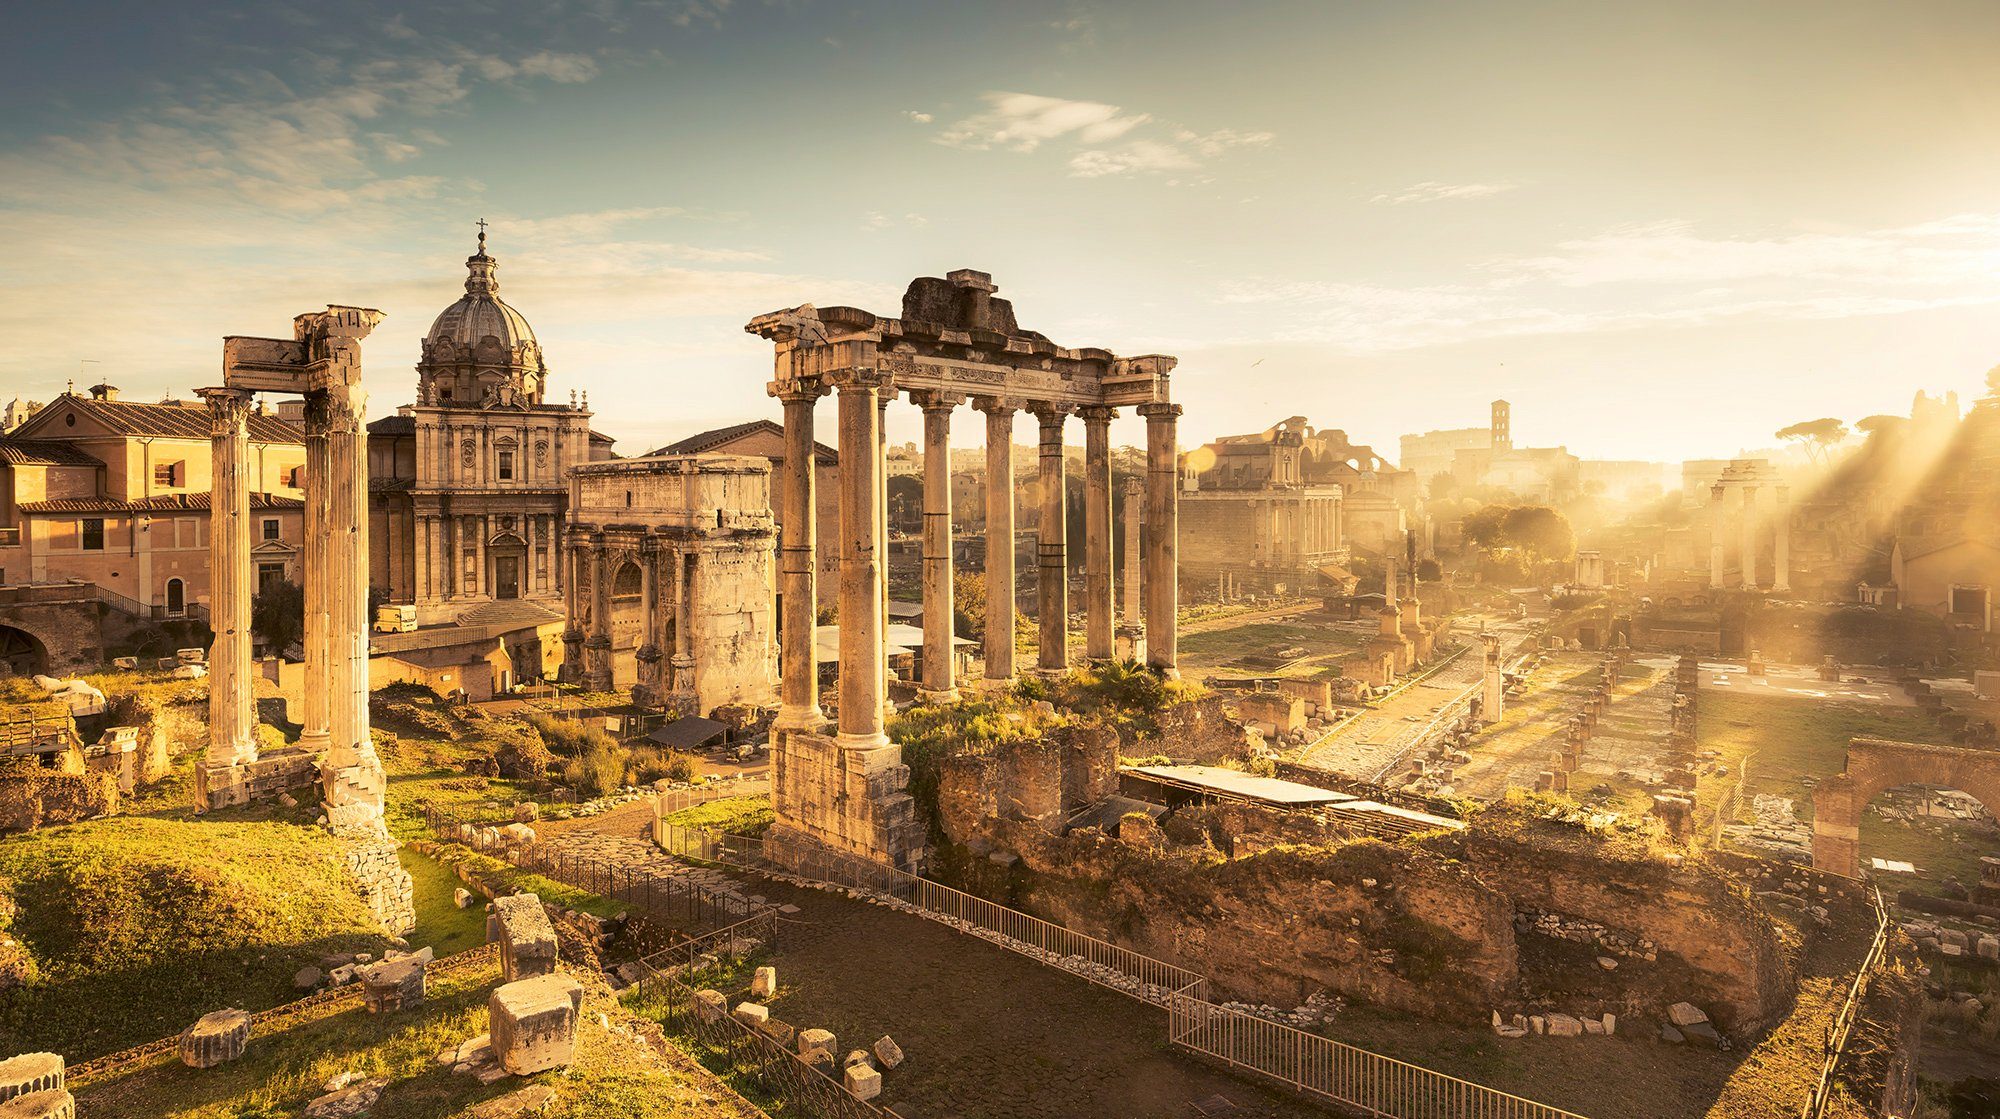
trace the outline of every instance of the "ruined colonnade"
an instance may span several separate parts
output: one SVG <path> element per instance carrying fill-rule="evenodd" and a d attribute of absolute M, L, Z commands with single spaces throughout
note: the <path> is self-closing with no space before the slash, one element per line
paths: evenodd
<path fill-rule="evenodd" d="M 1728 557 L 1731 533 L 1735 534 L 1739 588 L 1752 590 L 1763 587 L 1774 593 L 1789 592 L 1791 514 L 1790 489 L 1786 484 L 1760 481 L 1748 475 L 1749 468 L 1741 468 L 1745 476 L 1739 476 L 1735 466 L 1711 487 L 1709 513 L 1709 586 L 1717 590 L 1728 586 Z M 1759 583 L 1762 540 L 1768 535 L 1771 541 L 1769 584 Z M 1769 510 L 1760 509 L 1760 493 L 1767 487 L 1773 494 Z M 1727 496 L 1732 489 L 1739 495 L 1736 503 L 1730 503 Z"/>

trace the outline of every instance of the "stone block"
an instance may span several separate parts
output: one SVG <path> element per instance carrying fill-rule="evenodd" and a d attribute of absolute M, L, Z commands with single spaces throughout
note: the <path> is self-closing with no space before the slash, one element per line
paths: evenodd
<path fill-rule="evenodd" d="M 488 939 L 499 943 L 503 981 L 508 983 L 553 973 L 557 962 L 557 940 L 555 931 L 538 896 L 530 893 L 498 898 L 492 904 L 492 911 L 488 918 Z"/>
<path fill-rule="evenodd" d="M 721 992 L 711 989 L 705 989 L 695 993 L 693 1004 L 694 1012 L 699 1019 L 705 1021 L 721 1021 L 728 1012 L 726 997 Z"/>
<path fill-rule="evenodd" d="M 753 1028 L 760 1028 L 769 1022 L 769 1009 L 761 1004 L 746 1001 L 738 1004 L 732 1013 L 736 1020 Z"/>
<path fill-rule="evenodd" d="M 903 1062 L 905 1056 L 899 1045 L 888 1034 L 874 1042 L 873 1051 L 879 1066 L 884 1069 L 894 1069 Z"/>
<path fill-rule="evenodd" d="M 65 1087 L 65 1065 L 63 1056 L 50 1052 L 33 1052 L 12 1057 L 0 1062 L 0 1102 L 31 1093 Z"/>
<path fill-rule="evenodd" d="M 371 1013 L 387 1013 L 420 1004 L 425 999 L 427 966 L 433 959 L 433 949 L 426 947 L 418 952 L 367 965 L 359 969 L 366 1009 Z"/>
<path fill-rule="evenodd" d="M 470 907 L 474 896 L 470 890 L 460 887 L 454 889 L 454 902 L 457 908 L 464 909 Z"/>
<path fill-rule="evenodd" d="M 755 968 L 751 989 L 753 996 L 769 999 L 777 994 L 776 968 L 769 966 Z"/>
<path fill-rule="evenodd" d="M 875 1098 L 881 1094 L 882 1086 L 881 1073 L 866 1061 L 847 1066 L 843 1073 L 843 1083 L 849 1093 L 858 1100 L 867 1101 Z"/>
<path fill-rule="evenodd" d="M 1671 1024 L 1681 1028 L 1708 1021 L 1708 1015 L 1698 1007 L 1686 1002 L 1678 1002 L 1668 1008 L 1668 1017 Z"/>
<path fill-rule="evenodd" d="M 1580 1036 L 1583 1032 L 1583 1023 L 1574 1016 L 1561 1013 L 1546 1015 L 1547 1035 L 1553 1037 L 1571 1037 Z"/>
<path fill-rule="evenodd" d="M 371 1079 L 330 1091 L 308 1103 L 301 1113 L 301 1119 L 358 1119 L 369 1111 L 379 1099 L 383 1090 L 391 1082 L 387 1079 Z"/>
<path fill-rule="evenodd" d="M 780 1045 L 789 1049 L 794 1043 L 797 1031 L 792 1025 L 777 1019 L 773 1018 L 767 1020 L 760 1028 L 762 1032 Z"/>
<path fill-rule="evenodd" d="M 801 1031 L 797 1036 L 798 1054 L 810 1061 L 815 1053 L 822 1054 L 827 1061 L 832 1061 L 836 1044 L 836 1037 L 831 1031 L 815 1028 Z"/>
<path fill-rule="evenodd" d="M 841 1062 L 843 1068 L 851 1067 L 857 1064 L 866 1064 L 873 1068 L 873 1062 L 871 1054 L 865 1049 L 855 1049 L 849 1051 Z"/>
<path fill-rule="evenodd" d="M 238 1009 L 225 1009 L 209 1013 L 181 1033 L 178 1040 L 179 1055 L 184 1064 L 196 1068 L 209 1068 L 237 1059 L 243 1054 L 250 1038 L 252 1021 L 249 1012 Z"/>
<path fill-rule="evenodd" d="M 77 1112 L 74 1100 L 68 1091 L 59 1088 L 38 1090 L 14 1097 L 0 1104 L 0 1119 L 76 1119 Z"/>
<path fill-rule="evenodd" d="M 500 1067 L 514 1075 L 530 1075 L 552 1068 L 566 1066 L 573 1060 L 582 998 L 582 986 L 567 976 L 548 974 L 506 983 L 491 993 L 488 1004 L 490 1041 Z"/>
<path fill-rule="evenodd" d="M 553 1101 L 555 1094 L 554 1089 L 546 1085 L 534 1085 L 480 1104 L 467 1113 L 467 1119 L 514 1119 L 539 1113 Z"/>

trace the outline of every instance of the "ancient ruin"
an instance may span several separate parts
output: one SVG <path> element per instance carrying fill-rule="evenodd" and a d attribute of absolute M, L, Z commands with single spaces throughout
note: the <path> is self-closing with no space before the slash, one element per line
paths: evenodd
<path fill-rule="evenodd" d="M 1174 358 L 1154 355 L 1122 359 L 1100 349 L 1065 349 L 1015 324 L 1012 308 L 985 273 L 962 269 L 944 279 L 918 278 L 906 290 L 900 318 L 881 318 L 856 308 L 803 306 L 758 317 L 746 329 L 776 344 L 775 372 L 769 390 L 784 406 L 788 474 L 781 488 L 781 690 L 774 782 L 781 829 L 899 866 L 921 866 L 923 838 L 904 789 L 908 779 L 897 748 L 884 734 L 886 590 L 882 417 L 898 393 L 924 408 L 928 458 L 947 462 L 950 415 L 968 400 L 985 415 L 988 453 L 987 527 L 992 539 L 1011 542 L 1013 498 L 1010 462 L 1014 415 L 1024 409 L 1036 417 L 1041 435 L 1041 490 L 1038 672 L 1059 672 L 1069 667 L 1063 428 L 1072 412 L 1083 418 L 1086 437 L 1086 657 L 1110 658 L 1115 652 L 1108 424 L 1118 407 L 1133 406 L 1148 422 L 1144 579 L 1148 666 L 1175 675 L 1178 473 L 1175 433 L 1179 409 L 1167 392 Z M 838 734 L 823 734 L 811 642 L 817 602 L 813 488 L 814 406 L 828 392 L 838 393 L 841 456 Z M 936 699 L 955 693 L 950 648 L 950 506 L 949 476 L 941 467 L 926 473 L 926 632 L 923 689 Z M 1012 595 L 989 595 L 985 680 L 998 684 L 1014 677 Z M 1011 547 L 988 548 L 989 579 L 1011 587 Z"/>

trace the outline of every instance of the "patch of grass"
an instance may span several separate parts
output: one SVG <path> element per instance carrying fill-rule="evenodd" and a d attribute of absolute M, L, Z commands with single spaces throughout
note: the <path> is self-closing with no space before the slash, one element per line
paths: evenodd
<path fill-rule="evenodd" d="M 609 918 L 629 909 L 626 905 L 523 869 L 457 844 L 446 844 L 437 849 L 435 861 L 455 878 L 457 867 L 465 865 L 474 879 L 492 889 L 497 896 L 523 892 L 534 893 L 545 903 Z"/>
<path fill-rule="evenodd" d="M 1699 698 L 1697 745 L 1700 750 L 1715 750 L 1731 773 L 1723 779 L 1704 776 L 1699 791 L 1703 803 L 1713 803 L 1749 762 L 1749 784 L 1744 790 L 1746 806 L 1754 793 L 1789 796 L 1796 800 L 1803 820 L 1811 817 L 1811 788 L 1799 778 L 1819 778 L 1843 771 L 1845 750 L 1850 738 L 1868 736 L 1920 741 L 1931 737 L 1934 729 L 1917 708 L 1781 697 L 1749 697 L 1705 688 Z"/>
<path fill-rule="evenodd" d="M 33 984 L 0 997 L 0 1047 L 9 1053 L 50 1048 L 76 1061 L 176 1032 L 204 1012 L 229 1006 L 260 1010 L 298 997 L 290 981 L 298 969 L 333 953 L 380 950 L 387 944 L 339 859 L 344 845 L 316 827 L 280 823 L 111 818 L 0 840 L 0 874 L 11 880 L 19 911 L 12 929 L 36 960 L 40 975 Z"/>
<path fill-rule="evenodd" d="M 482 945 L 486 940 L 484 899 L 476 896 L 473 907 L 461 909 L 455 904 L 455 891 L 463 886 L 451 871 L 433 859 L 407 847 L 399 852 L 400 863 L 412 878 L 416 927 L 406 938 L 413 947 L 431 946 L 439 958 Z"/>
<path fill-rule="evenodd" d="M 750 836 L 762 835 L 774 823 L 775 813 L 768 796 L 725 798 L 667 814 L 664 818 L 668 823 L 730 834 Z"/>

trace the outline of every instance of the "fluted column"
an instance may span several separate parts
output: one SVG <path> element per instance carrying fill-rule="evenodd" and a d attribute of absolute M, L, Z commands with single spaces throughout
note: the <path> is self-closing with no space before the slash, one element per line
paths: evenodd
<path fill-rule="evenodd" d="M 301 585 L 304 611 L 302 637 L 304 660 L 301 748 L 317 753 L 330 747 L 329 699 L 323 683 L 329 679 L 328 604 L 326 572 L 330 493 L 326 447 L 327 406 L 323 393 L 307 393 L 304 403 L 305 482 L 303 488 L 303 529 Z"/>
<path fill-rule="evenodd" d="M 1741 557 L 1740 565 L 1742 586 L 1747 590 L 1757 588 L 1757 544 L 1758 530 L 1756 501 L 1757 487 L 1745 485 L 1742 489 L 1741 521 L 1739 528 L 1741 535 L 1740 553 Z"/>
<path fill-rule="evenodd" d="M 677 568 L 679 575 L 675 587 L 675 649 L 671 662 L 672 676 L 671 687 L 674 695 L 685 702 L 699 706 L 693 647 L 693 603 L 697 601 L 700 551 L 696 549 L 681 555 Z M 706 712 L 691 709 L 687 713 L 700 715 Z"/>
<path fill-rule="evenodd" d="M 658 538 L 649 534 L 641 542 L 640 554 L 642 619 L 640 643 L 635 655 L 637 692 L 648 703 L 658 703 L 665 688 L 661 671 L 664 653 L 660 639 L 663 623 L 660 601 L 661 583 L 659 568 L 662 563 L 671 561 L 673 554 L 662 549 Z"/>
<path fill-rule="evenodd" d="M 1112 408 L 1092 406 L 1079 410 L 1085 426 L 1085 559 L 1086 657 L 1095 660 L 1111 659 L 1115 654 L 1115 589 L 1114 584 L 1111 459 L 1109 425 L 1116 411 Z"/>
<path fill-rule="evenodd" d="M 614 672 L 612 661 L 612 597 L 614 574 L 610 566 L 609 548 L 600 534 L 592 539 L 588 555 L 589 582 L 591 597 L 590 626 L 584 645 L 588 687 L 598 691 L 608 690 L 613 686 Z"/>
<path fill-rule="evenodd" d="M 212 388 L 199 391 L 210 410 L 212 473 L 210 546 L 210 621 L 214 636 L 208 656 L 209 704 L 209 737 L 203 767 L 222 770 L 254 761 L 257 756 L 251 658 L 251 519 L 249 513 L 249 442 L 247 425 L 252 393 L 231 388 Z M 206 783 L 208 807 L 245 802 L 245 795 L 214 795 L 239 784 L 224 774 Z"/>
<path fill-rule="evenodd" d="M 780 660 L 781 709 L 774 723 L 775 730 L 818 730 L 826 721 L 818 697 L 815 633 L 817 617 L 816 480 L 815 404 L 826 390 L 817 382 L 772 387 L 783 406 L 785 450 L 784 476 L 780 484 L 781 513 L 779 562 L 783 608 Z"/>
<path fill-rule="evenodd" d="M 573 528 L 566 535 L 561 561 L 569 566 L 569 575 L 564 581 L 564 594 L 566 625 L 562 640 L 564 645 L 564 677 L 571 682 L 580 682 L 586 678 L 587 670 L 583 649 L 585 634 L 584 624 L 588 603 L 581 588 L 584 583 L 583 571 L 587 546 L 580 532 Z"/>
<path fill-rule="evenodd" d="M 887 748 L 882 709 L 885 697 L 882 560 L 877 520 L 882 487 L 879 441 L 879 379 L 867 371 L 851 370 L 837 386 L 838 399 L 840 470 L 839 702 L 837 739 L 846 750 L 869 751 Z"/>
<path fill-rule="evenodd" d="M 984 647 L 985 680 L 997 682 L 1011 681 L 1015 674 L 1015 620 L 1016 616 L 1015 523 L 1012 434 L 1016 407 L 1003 400 L 982 397 L 974 406 L 986 415 L 986 569 L 987 595 Z"/>
<path fill-rule="evenodd" d="M 1148 664 L 1169 678 L 1177 678 L 1177 518 L 1179 481 L 1177 447 L 1177 419 L 1183 410 L 1180 405 L 1168 403 L 1148 403 L 1137 408 L 1147 421 L 1146 614 Z"/>
<path fill-rule="evenodd" d="M 918 400 L 924 417 L 923 565 L 922 569 L 924 645 L 921 681 L 925 699 L 931 702 L 952 702 L 958 699 L 954 676 L 954 600 L 952 508 L 949 433 L 952 410 L 961 402 L 957 397 L 931 393 Z"/>
<path fill-rule="evenodd" d="M 1063 454 L 1063 424 L 1070 410 L 1067 406 L 1042 405 L 1032 408 L 1039 424 L 1039 482 L 1041 503 L 1038 532 L 1039 585 L 1038 590 L 1039 651 L 1037 669 L 1046 672 L 1059 672 L 1067 669 L 1067 631 L 1068 591 L 1066 545 L 1066 472 Z"/>
<path fill-rule="evenodd" d="M 1789 592 L 1789 554 L 1791 518 L 1791 508 L 1789 498 L 1789 487 L 1780 486 L 1775 489 L 1775 515 L 1774 570 L 1772 588 L 1775 592 Z"/>

